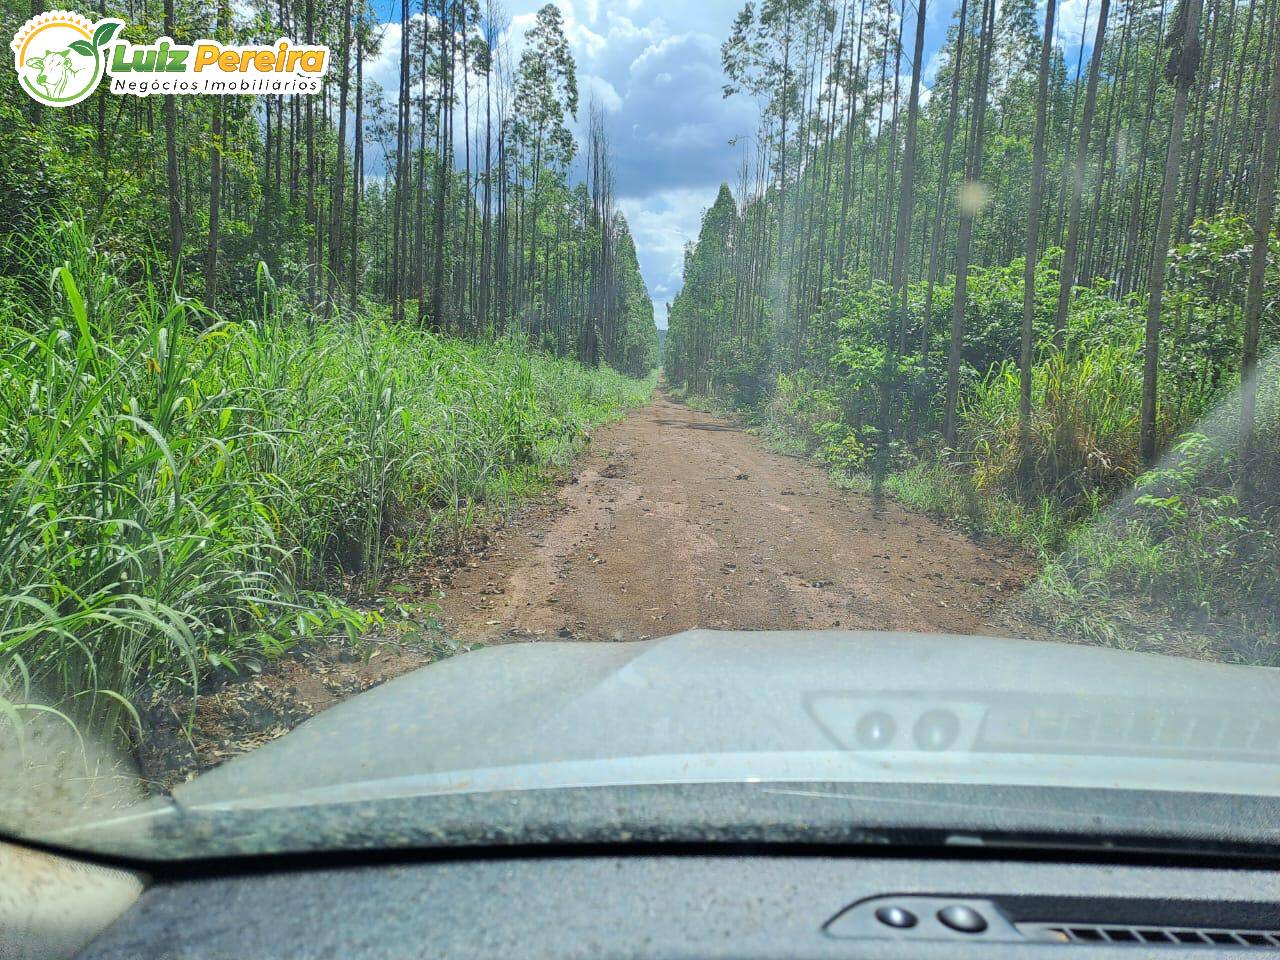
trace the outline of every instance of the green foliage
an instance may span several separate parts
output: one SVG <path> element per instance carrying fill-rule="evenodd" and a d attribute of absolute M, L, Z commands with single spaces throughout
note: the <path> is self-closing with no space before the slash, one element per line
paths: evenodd
<path fill-rule="evenodd" d="M 554 4 L 548 3 L 538 10 L 533 27 L 525 35 L 526 46 L 519 63 L 516 94 L 520 107 L 517 122 L 520 135 L 534 144 L 535 163 L 546 161 L 565 167 L 572 159 L 575 148 L 572 136 L 564 125 L 566 114 L 576 116 L 578 108 L 578 94 L 575 63 L 564 32 L 563 15 Z"/>
<path fill-rule="evenodd" d="M 833 286 L 830 353 L 759 381 L 770 385 L 757 402 L 726 376 L 712 378 L 710 386 L 732 406 L 751 408 L 773 446 L 827 463 L 842 482 L 869 468 L 878 443 L 886 342 L 899 335 L 907 345 L 929 343 L 924 355 L 909 348 L 896 366 L 892 469 L 883 488 L 907 506 L 960 523 L 976 533 L 1014 540 L 1041 556 L 1047 567 L 1031 591 L 1028 608 L 1060 632 L 1100 642 L 1254 661 L 1273 656 L 1245 637 L 1274 636 L 1280 629 L 1280 598 L 1274 581 L 1280 560 L 1275 468 L 1268 466 L 1246 486 L 1234 446 L 1244 273 L 1252 237 L 1244 220 L 1232 217 L 1192 225 L 1189 241 L 1175 250 L 1173 276 L 1164 304 L 1157 435 L 1171 458 L 1145 474 L 1138 450 L 1145 317 L 1139 297 L 1120 297 L 1107 281 L 1075 288 L 1060 349 L 1053 345 L 1053 318 L 1058 294 L 1057 249 L 1047 251 L 1036 272 L 1031 412 L 1024 426 L 1019 415 L 1020 377 L 1016 359 L 1022 324 L 1023 261 L 971 270 L 960 367 L 959 430 L 955 449 L 942 450 L 938 440 L 953 286 L 949 277 L 935 284 L 926 332 L 927 283 L 908 284 L 904 318 L 888 284 L 855 271 Z M 1279 462 L 1275 363 L 1262 374 L 1259 435 L 1264 465 Z M 714 312 L 709 323 L 688 327 L 712 347 L 709 370 L 724 369 L 740 347 L 733 335 L 716 339 Z M 1280 303 L 1280 268 L 1268 267 L 1266 304 Z M 1136 607 L 1182 631 L 1146 629 Z M 1276 343 L 1274 306 L 1264 316 L 1263 343 Z M 1217 424 L 1212 441 L 1201 426 L 1208 417 Z M 686 287 L 685 303 L 698 303 L 703 295 Z M 697 248 L 688 261 L 695 268 L 705 259 Z"/>
<path fill-rule="evenodd" d="M 842 411 L 835 394 L 816 385 L 811 375 L 802 370 L 793 375 L 779 374 L 771 397 L 760 413 L 764 432 L 774 445 L 785 452 L 806 456 L 816 456 L 832 434 L 832 426 L 842 426 Z"/>
<path fill-rule="evenodd" d="M 859 276 L 845 281 L 841 286 L 837 324 L 840 333 L 829 363 L 851 427 L 864 432 L 874 430 L 878 421 L 879 399 L 885 361 L 885 337 L 896 313 L 888 285 Z M 912 388 L 913 380 L 909 371 L 899 367 L 900 393 L 916 398 L 921 391 Z"/>
<path fill-rule="evenodd" d="M 698 242 L 686 249 L 683 288 L 670 308 L 668 338 L 664 356 L 665 371 L 669 382 L 680 385 L 687 384 L 694 394 L 729 392 L 751 403 L 758 398 L 762 355 L 747 346 L 740 332 L 729 329 L 729 322 L 733 299 L 732 250 L 737 218 L 736 205 L 727 185 L 722 184 L 714 203 L 703 215 Z"/>
<path fill-rule="evenodd" d="M 1029 593 L 1028 607 L 1059 629 L 1107 644 L 1160 649 L 1181 654 L 1251 662 L 1278 662 L 1272 640 L 1280 630 L 1280 594 L 1274 573 L 1280 566 L 1280 507 L 1276 499 L 1280 445 L 1280 364 L 1274 355 L 1265 365 L 1259 405 L 1258 458 L 1247 471 L 1240 462 L 1237 435 L 1239 406 L 1234 397 L 1204 419 L 1203 428 L 1181 435 L 1158 467 L 1137 477 L 1134 492 L 1074 531 Z"/>
<path fill-rule="evenodd" d="M 392 305 L 395 318 L 466 337 L 518 334 L 542 349 L 645 377 L 655 362 L 656 339 L 651 306 L 624 217 L 612 204 L 612 170 L 588 168 L 580 183 L 572 163 L 578 151 L 569 120 L 578 112 L 577 76 L 561 12 L 551 3 L 538 11 L 514 64 L 495 24 L 486 23 L 475 0 L 460 0 L 408 23 L 408 109 L 398 112 L 395 92 L 335 68 L 325 76 L 325 103 L 347 102 L 341 145 L 335 111 L 304 111 L 301 98 L 287 108 L 281 98 L 195 98 L 178 106 L 171 141 L 160 100 L 111 95 L 104 84 L 85 102 L 68 109 L 34 109 L 12 70 L 0 73 L 0 304 L 18 271 L 9 250 L 31 223 L 69 210 L 90 220 L 96 242 L 123 251 L 151 250 L 148 273 L 176 281 L 180 292 L 239 315 L 255 303 L 257 263 L 266 262 L 282 287 L 292 287 L 321 315 Z M 355 38 L 364 66 L 376 60 L 384 31 L 373 29 L 378 14 L 362 2 L 350 8 L 351 31 L 341 15 L 305 16 L 300 8 L 177 4 L 173 31 L 181 43 L 216 34 L 226 42 L 271 44 L 305 24 L 340 64 L 345 41 Z M 95 7 L 96 15 L 127 20 L 122 36 L 139 44 L 166 32 L 161 8 L 111 3 Z M 483 114 L 485 150 L 462 147 Z M 216 158 L 220 169 L 215 238 L 211 165 Z M 11 34 L 28 14 L 14 7 L 3 20 Z M 171 145 L 179 172 L 171 188 L 166 159 Z M 171 237 L 170 193 L 180 198 Z M 608 149 L 594 155 L 608 167 Z"/>
<path fill-rule="evenodd" d="M 22 115 L 16 98 L 0 98 L 0 219 L 5 231 L 19 232 L 29 230 L 51 211 L 66 205 L 86 200 L 75 177 L 74 159 L 42 129 L 30 125 Z M 11 275 L 13 252 L 0 249 L 0 274 Z"/>
<path fill-rule="evenodd" d="M 911 508 L 955 522 L 976 533 L 1011 540 L 1041 554 L 1051 551 L 1062 541 L 1071 526 L 1057 504 L 1045 497 L 1035 502 L 1018 501 L 999 491 L 979 491 L 970 472 L 942 460 L 922 460 L 886 478 L 884 487 L 887 492 Z"/>
<path fill-rule="evenodd" d="M 1254 471 L 1224 448 L 1216 472 L 1198 468 L 1190 486 L 1143 472 L 1158 449 L 1189 457 L 1186 434 L 1239 391 L 1255 208 L 1275 186 L 1256 159 L 1269 114 L 1269 40 L 1252 28 L 1261 6 L 1206 8 L 1196 83 L 1222 96 L 1175 97 L 1192 86 L 1192 60 L 1182 52 L 1184 6 L 1123 5 L 1095 52 L 1097 69 L 1084 70 L 1092 29 L 1076 36 L 1074 70 L 1058 43 L 1044 51 L 1040 9 L 1030 0 L 981 7 L 961 4 L 934 59 L 934 80 L 924 103 L 903 94 L 902 57 L 911 14 L 878 4 L 841 10 L 802 0 L 771 0 L 743 5 L 721 50 L 727 94 L 751 97 L 761 110 L 761 126 L 741 147 L 738 203 L 724 188 L 685 257 L 685 285 L 674 307 L 664 366 L 671 383 L 750 411 L 778 446 L 826 461 L 840 478 L 871 462 L 877 483 L 913 506 L 956 519 L 977 531 L 1012 537 L 1050 555 L 1136 482 L 1155 484 L 1131 504 L 1137 525 L 1082 546 L 1080 564 L 1048 567 L 1047 580 L 1084 603 L 1117 581 L 1157 606 L 1205 603 L 1215 588 L 1237 616 L 1270 622 L 1275 600 L 1252 565 L 1232 567 L 1229 555 L 1276 559 L 1266 539 L 1274 509 Z M 1280 238 L 1271 237 L 1264 271 L 1260 339 L 1264 354 L 1280 342 Z M 1163 565 L 1179 570 L 1166 594 L 1148 574 Z M 1060 244 L 1071 248 L 1072 285 L 1062 288 Z M 1159 317 L 1145 317 L 1152 283 L 1161 293 Z M 1120 553 L 1131 548 L 1135 572 L 1126 578 Z M 1260 444 L 1260 460 L 1274 459 L 1276 447 Z M 1023 364 L 1024 310 L 1031 348 Z M 1026 274 L 1028 244 L 1040 261 Z"/>
<path fill-rule="evenodd" d="M 652 384 L 536 354 L 511 339 L 474 345 L 371 319 L 316 325 L 289 308 L 264 268 L 259 268 L 257 307 L 240 321 L 227 320 L 146 281 L 123 283 L 135 264 L 113 262 L 75 222 L 42 229 L 30 242 L 56 265 L 49 286 L 0 315 L 0 471 L 6 491 L 0 505 L 0 686 L 11 701 L 24 689 L 95 723 L 117 724 L 129 699 L 176 681 L 194 685 L 210 667 L 231 665 L 248 653 L 276 654 L 299 638 L 336 632 L 359 636 L 366 619 L 324 593 L 328 575 L 341 567 L 372 583 L 395 562 L 455 542 L 482 507 L 518 493 L 567 462 L 592 426 L 645 399 Z"/>
<path fill-rule="evenodd" d="M 975 485 L 979 491 L 1000 490 L 1029 501 L 1049 498 L 1070 516 L 1087 515 L 1127 487 L 1141 469 L 1137 453 L 1141 359 L 1134 345 L 1101 347 L 1075 358 L 1054 350 L 1032 370 L 1032 413 L 1023 436 L 1018 414 L 1020 378 L 1016 365 L 1008 361 L 974 386 L 963 411 L 962 450 L 972 461 Z"/>

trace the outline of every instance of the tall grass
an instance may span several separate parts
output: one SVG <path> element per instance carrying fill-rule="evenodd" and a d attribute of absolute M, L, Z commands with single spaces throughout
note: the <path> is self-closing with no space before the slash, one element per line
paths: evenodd
<path fill-rule="evenodd" d="M 1069 632 L 1116 645 L 1137 646 L 1250 663 L 1280 664 L 1280 443 L 1280 354 L 1274 353 L 1260 363 L 1256 442 L 1257 458 L 1245 469 L 1239 450 L 1240 397 L 1233 393 L 1172 445 L 1160 463 L 1137 479 L 1134 490 L 1073 533 L 1026 597 L 1026 605 L 1038 616 Z"/>
<path fill-rule="evenodd" d="M 973 480 L 979 491 L 1008 491 L 1031 503 L 1049 499 L 1074 516 L 1093 512 L 1101 502 L 1127 487 L 1141 470 L 1138 454 L 1138 413 L 1140 406 L 1141 360 L 1137 344 L 1099 346 L 1077 357 L 1053 350 L 1033 368 L 1031 414 L 1024 437 L 1019 420 L 1020 375 L 1015 362 L 1007 361 L 974 387 L 963 407 L 961 448 L 973 464 Z"/>
<path fill-rule="evenodd" d="M 26 248 L 34 270 L 4 291 L 0 318 L 0 697 L 38 696 L 92 722 L 112 727 L 128 717 L 132 699 L 174 682 L 194 684 L 209 667 L 233 662 L 246 651 L 274 653 L 300 637 L 331 631 L 360 632 L 362 617 L 323 592 L 329 573 L 340 568 L 373 581 L 400 558 L 450 545 L 474 518 L 479 505 L 519 493 L 572 455 L 590 427 L 643 400 L 652 385 L 531 353 L 517 342 L 465 343 L 372 319 L 310 325 L 260 270 L 258 304 L 248 317 L 225 320 L 146 277 L 142 265 L 111 263 L 76 223 L 45 226 Z M 36 274 L 34 250 L 53 265 Z"/>

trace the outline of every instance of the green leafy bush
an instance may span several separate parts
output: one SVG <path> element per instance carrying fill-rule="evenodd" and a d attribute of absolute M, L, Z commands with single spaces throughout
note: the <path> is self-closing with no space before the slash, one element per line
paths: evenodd
<path fill-rule="evenodd" d="M 804 456 L 813 456 L 829 441 L 823 431 L 842 423 L 843 412 L 834 391 L 819 387 L 811 376 L 803 370 L 794 375 L 779 374 L 772 395 L 760 413 L 764 435 L 775 445 L 786 452 Z"/>

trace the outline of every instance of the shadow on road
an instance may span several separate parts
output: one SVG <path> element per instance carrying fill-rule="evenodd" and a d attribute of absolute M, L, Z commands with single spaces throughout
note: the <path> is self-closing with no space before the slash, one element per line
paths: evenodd
<path fill-rule="evenodd" d="M 714 432 L 735 432 L 738 428 L 732 425 L 711 423 L 702 423 L 679 420 L 658 418 L 654 422 L 659 425 L 692 430 L 698 430 Z"/>

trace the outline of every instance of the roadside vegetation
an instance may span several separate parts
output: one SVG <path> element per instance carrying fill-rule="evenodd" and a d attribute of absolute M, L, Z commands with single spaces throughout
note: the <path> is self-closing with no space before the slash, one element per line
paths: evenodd
<path fill-rule="evenodd" d="M 361 3 L 192 4 L 181 0 L 148 7 L 107 2 L 93 14 L 123 19 L 129 39 L 216 37 L 227 43 L 272 43 L 282 35 L 328 45 L 334 59 L 319 96 L 141 98 L 98 92 L 67 110 L 39 106 L 19 90 L 13 70 L 0 75 L 0 529 L 0 712 L 29 697 L 56 707 L 86 729 L 137 732 L 137 708 L 172 695 L 189 701 L 202 679 L 264 661 L 306 638 L 362 634 L 377 623 L 342 591 L 372 591 L 410 561 L 454 550 L 478 522 L 555 475 L 584 443 L 589 430 L 649 396 L 658 338 L 628 225 L 616 204 L 604 111 L 582 102 L 560 10 L 548 4 L 532 18 L 516 56 L 509 21 L 498 5 L 466 0 L 401 11 L 398 91 L 384 90 L 364 73 L 384 52 L 386 12 Z M 0 22 L 11 35 L 31 11 L 11 7 Z M 581 113 L 581 143 L 570 128 Z"/>
<path fill-rule="evenodd" d="M 73 221 L 46 225 L 26 249 L 57 266 L 11 288 L 0 310 L 0 471 L 6 486 L 0 514 L 0 687 L 11 702 L 28 693 L 81 719 L 128 724 L 133 702 L 176 684 L 187 690 L 214 667 L 236 667 L 244 656 L 272 657 L 302 638 L 347 633 L 354 639 L 373 624 L 330 592 L 340 571 L 371 586 L 409 560 L 448 550 L 494 508 L 531 490 L 569 462 L 593 426 L 644 400 L 652 383 L 538 353 L 515 337 L 472 343 L 389 322 L 384 314 L 320 324 L 262 268 L 254 307 L 237 320 L 225 318 L 146 279 L 126 283 L 120 275 L 142 269 L 137 263 L 114 263 Z"/>
<path fill-rule="evenodd" d="M 685 288 L 672 306 L 663 359 L 667 380 L 682 394 L 742 411 L 779 447 L 823 461 L 841 481 L 963 523 L 978 534 L 1014 539 L 1041 556 L 1045 569 L 1018 609 L 1066 638 L 1255 663 L 1280 663 L 1280 396 L 1280 246 L 1274 220 L 1280 129 L 1280 52 L 1271 0 L 1165 0 L 1101 5 L 1076 36 L 1064 38 L 1057 5 L 970 0 L 955 7 L 929 98 L 920 92 L 926 4 L 770 0 L 744 8 L 722 50 L 729 90 L 766 104 L 758 136 L 742 142 L 741 180 L 721 188 L 685 261 Z"/>

